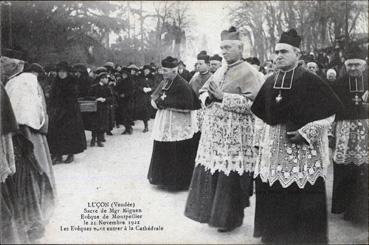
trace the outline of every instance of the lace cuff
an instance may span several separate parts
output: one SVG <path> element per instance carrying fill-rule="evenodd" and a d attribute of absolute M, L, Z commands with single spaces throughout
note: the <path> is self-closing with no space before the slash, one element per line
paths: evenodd
<path fill-rule="evenodd" d="M 322 134 L 324 129 L 328 129 L 334 121 L 335 115 L 333 115 L 327 118 L 311 122 L 307 124 L 298 130 L 298 131 L 301 135 L 308 143 L 310 145 L 314 144 L 316 142 L 320 139 L 321 134 Z"/>
<path fill-rule="evenodd" d="M 200 94 L 199 98 L 202 103 L 200 104 L 202 104 L 202 108 L 204 108 L 206 105 L 206 100 L 209 96 L 209 93 L 208 92 L 204 92 Z"/>
<path fill-rule="evenodd" d="M 257 149 L 260 145 L 260 142 L 263 129 L 264 123 L 261 119 L 255 116 L 255 125 L 254 132 L 253 143 L 253 147 L 257 147 Z"/>
<path fill-rule="evenodd" d="M 250 114 L 252 113 L 250 109 L 253 102 L 244 95 L 236 94 L 224 93 L 222 104 L 222 108 L 227 111 L 229 111 L 241 114 Z"/>

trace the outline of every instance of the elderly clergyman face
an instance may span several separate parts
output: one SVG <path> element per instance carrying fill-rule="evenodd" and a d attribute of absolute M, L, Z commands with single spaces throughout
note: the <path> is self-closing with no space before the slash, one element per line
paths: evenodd
<path fill-rule="evenodd" d="M 288 70 L 296 66 L 300 56 L 299 49 L 294 47 L 291 45 L 283 43 L 277 43 L 275 49 L 276 58 L 275 63 L 277 69 L 286 70 Z"/>
<path fill-rule="evenodd" d="M 350 76 L 355 77 L 360 77 L 365 69 L 365 61 L 361 59 L 349 59 L 345 61 L 345 66 L 347 71 Z"/>
<path fill-rule="evenodd" d="M 238 40 L 223 40 L 221 43 L 220 47 L 224 58 L 228 64 L 231 64 L 241 59 L 242 55 L 243 47 L 242 42 Z"/>

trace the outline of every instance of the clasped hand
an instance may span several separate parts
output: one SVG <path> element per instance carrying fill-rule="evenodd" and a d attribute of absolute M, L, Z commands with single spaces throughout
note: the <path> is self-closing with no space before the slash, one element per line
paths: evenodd
<path fill-rule="evenodd" d="M 298 131 L 293 131 L 291 132 L 287 132 L 287 137 L 291 143 L 299 144 L 305 142 L 306 142 L 304 138 Z"/>
<path fill-rule="evenodd" d="M 223 99 L 223 93 L 219 87 L 213 82 L 215 81 L 211 81 L 209 84 L 209 88 L 208 93 L 209 91 L 210 98 L 218 101 L 222 101 Z"/>
<path fill-rule="evenodd" d="M 107 100 L 105 98 L 101 97 L 100 97 L 96 99 L 96 101 L 100 102 L 104 102 Z"/>

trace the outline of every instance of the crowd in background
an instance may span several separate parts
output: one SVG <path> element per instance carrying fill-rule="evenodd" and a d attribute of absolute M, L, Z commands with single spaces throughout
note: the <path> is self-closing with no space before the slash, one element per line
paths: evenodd
<path fill-rule="evenodd" d="M 103 147 L 109 135 L 113 135 L 113 129 L 123 126 L 122 135 L 130 135 L 134 132 L 132 126 L 139 121 L 143 121 L 144 133 L 149 132 L 148 121 L 154 118 L 157 110 L 151 105 L 151 96 L 163 80 L 162 69 L 153 63 L 140 67 L 132 63 L 127 66 L 107 62 L 101 67 L 88 68 L 86 64 L 69 64 L 63 61 L 55 65 L 42 66 L 36 63 L 28 64 L 18 60 L 2 57 L 1 92 L 2 107 L 7 108 L 2 110 L 2 144 L 3 151 L 7 153 L 5 168 L 0 169 L 2 184 L 2 213 L 7 214 L 1 218 L 8 219 L 8 223 L 2 222 L 1 233 L 6 235 L 5 240 L 24 242 L 31 242 L 40 237 L 51 214 L 55 197 L 55 182 L 52 169 L 53 164 L 74 162 L 74 154 L 82 153 L 89 146 Z M 340 51 L 337 56 L 323 52 L 303 54 L 298 64 L 332 84 L 345 74 L 345 58 Z M 201 51 L 192 71 L 187 70 L 183 61 L 178 62 L 178 75 L 191 85 L 197 95 L 202 86 L 222 65 L 222 58 L 217 54 L 210 57 L 206 51 Z M 267 78 L 277 71 L 273 60 L 267 60 L 263 65 L 257 57 L 242 58 Z M 16 123 L 13 115 L 24 117 L 24 123 Z M 91 131 L 91 142 L 86 141 L 86 131 Z M 29 89 L 27 83 L 21 84 L 28 79 L 34 84 Z M 9 152 L 14 153 L 15 158 L 11 158 Z M 366 62 L 365 75 L 369 67 Z M 184 188 L 188 188 L 190 179 Z M 10 103 L 13 105 L 12 113 Z M 199 114 L 204 113 L 200 109 Z M 16 168 L 18 174 L 14 174 Z"/>

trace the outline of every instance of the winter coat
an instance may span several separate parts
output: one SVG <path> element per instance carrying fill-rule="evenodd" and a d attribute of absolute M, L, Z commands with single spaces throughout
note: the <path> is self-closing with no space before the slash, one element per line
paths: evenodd
<path fill-rule="evenodd" d="M 49 130 L 47 137 L 51 154 L 76 154 L 82 152 L 86 149 L 86 140 L 82 118 L 77 97 L 78 93 L 76 81 L 70 76 L 64 79 L 57 77 L 51 88 L 49 104 L 49 121 L 50 119 Z"/>

